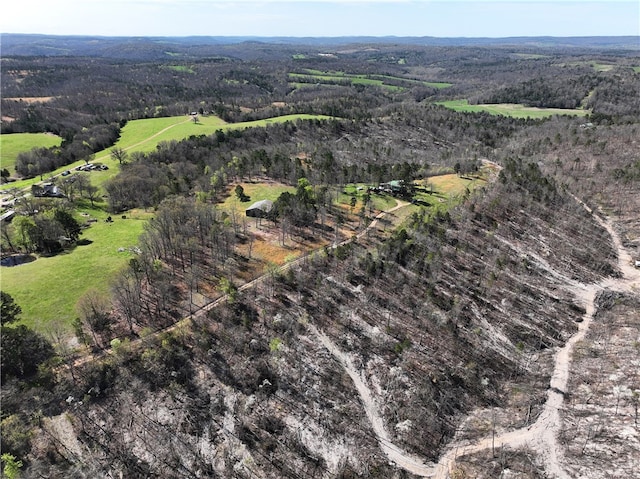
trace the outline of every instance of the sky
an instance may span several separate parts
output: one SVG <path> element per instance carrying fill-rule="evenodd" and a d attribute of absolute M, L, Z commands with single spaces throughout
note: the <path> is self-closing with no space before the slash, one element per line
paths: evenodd
<path fill-rule="evenodd" d="M 168 0 L 6 0 L 0 8 L 0 33 L 31 33 L 67 35 L 134 36 L 292 36 L 296 37 L 377 36 L 488 37 L 531 36 L 579 36 L 640 35 L 640 0 L 439 0 Z"/>

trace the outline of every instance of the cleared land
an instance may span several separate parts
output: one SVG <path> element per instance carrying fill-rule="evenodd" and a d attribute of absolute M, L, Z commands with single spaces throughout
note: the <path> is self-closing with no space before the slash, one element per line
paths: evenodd
<path fill-rule="evenodd" d="M 58 136 L 47 133 L 14 133 L 0 135 L 0 167 L 8 169 L 13 175 L 15 167 L 15 162 L 19 153 L 28 151 L 37 147 L 43 147 L 48 148 L 61 145 L 62 139 Z"/>
<path fill-rule="evenodd" d="M 325 115 L 293 114 L 260 120 L 228 124 L 216 116 L 199 116 L 196 124 L 190 116 L 180 116 L 135 120 L 128 122 L 122 130 L 120 140 L 113 146 L 132 152 L 136 151 L 147 152 L 155 150 L 160 142 L 179 141 L 194 135 L 210 135 L 219 130 L 223 131 L 256 127 L 265 127 L 270 124 L 309 119 L 332 119 Z M 40 182 L 40 177 L 4 184 L 0 189 L 19 188 L 26 188 Z M 110 157 L 111 148 L 96 153 L 93 162 L 105 162 L 111 166 L 115 166 Z M 92 172 L 92 178 L 99 179 L 100 184 L 118 172 L 113 169 L 102 172 Z M 77 166 L 84 164 L 84 161 L 77 161 L 52 172 L 45 176 L 53 176 L 61 173 L 66 170 L 71 170 Z M 29 147 L 21 151 L 29 151 Z"/>
<path fill-rule="evenodd" d="M 400 91 L 405 88 L 396 84 L 391 84 L 386 82 L 401 82 L 409 86 L 416 85 L 422 85 L 440 89 L 450 87 L 451 83 L 439 82 L 431 82 L 384 75 L 350 74 L 342 72 L 325 72 L 318 70 L 308 69 L 303 73 L 289 73 L 289 78 L 295 82 L 295 85 L 304 85 L 304 83 L 320 83 L 333 84 L 335 83 L 353 85 L 357 84 L 369 86 L 378 86 L 393 91 Z"/>
<path fill-rule="evenodd" d="M 467 99 L 461 100 L 453 100 L 438 102 L 435 103 L 457 111 L 466 112 L 485 112 L 494 115 L 502 115 L 517 118 L 531 118 L 536 119 L 549 117 L 555 115 L 586 116 L 589 112 L 585 110 L 577 109 L 542 108 L 525 106 L 520 104 L 484 104 L 472 105 L 468 103 Z"/>
<path fill-rule="evenodd" d="M 78 246 L 52 257 L 39 257 L 34 261 L 17 266 L 2 267 L 2 289 L 12 295 L 16 301 L 22 308 L 22 323 L 37 330 L 45 332 L 50 324 L 57 322 L 61 327 L 70 331 L 73 320 L 76 316 L 75 305 L 82 294 L 89 289 L 94 288 L 107 292 L 109 280 L 133 255 L 129 248 L 136 246 L 147 219 L 152 216 L 152 212 L 137 210 L 128 212 L 125 219 L 115 215 L 112 223 L 105 222 L 108 214 L 98 209 L 81 209 L 77 217 L 83 222 L 93 221 L 88 228 L 84 229 Z"/>

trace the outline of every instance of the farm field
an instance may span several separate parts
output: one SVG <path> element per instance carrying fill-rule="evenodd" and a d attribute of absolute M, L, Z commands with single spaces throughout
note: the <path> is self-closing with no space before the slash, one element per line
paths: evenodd
<path fill-rule="evenodd" d="M 194 123 L 190 116 L 181 116 L 135 120 L 128 122 L 122 130 L 120 138 L 114 147 L 122 148 L 130 153 L 136 151 L 145 152 L 154 151 L 159 143 L 173 140 L 179 141 L 193 135 L 210 135 L 220 130 L 242 129 L 256 127 L 265 127 L 271 124 L 300 120 L 315 119 L 330 119 L 331 117 L 324 115 L 292 114 L 266 119 L 228 124 L 216 116 L 205 116 L 199 117 L 198 123 Z M 40 182 L 40 177 L 4 184 L 0 189 L 16 188 L 23 189 Z M 110 157 L 111 148 L 96 153 L 93 162 L 105 162 L 110 166 L 115 166 Z M 117 168 L 101 172 L 92 172 L 92 178 L 96 177 L 99 185 L 117 173 Z M 82 161 L 78 161 L 45 175 L 45 178 L 59 174 L 66 170 L 70 170 L 85 163 Z M 19 151 L 29 151 L 29 147 Z"/>
<path fill-rule="evenodd" d="M 127 263 L 133 254 L 128 250 L 137 244 L 147 219 L 152 216 L 152 212 L 137 210 L 126 213 L 126 220 L 118 216 L 110 223 L 105 222 L 108 214 L 98 209 L 80 209 L 78 217 L 86 221 L 90 218 L 97 220 L 84 230 L 79 240 L 80 244 L 72 249 L 51 257 L 39 257 L 34 261 L 13 267 L 2 267 L 2 289 L 12 295 L 22 308 L 22 323 L 41 332 L 46 332 L 51 323 L 56 322 L 64 329 L 71 331 L 72 322 L 76 316 L 75 305 L 83 293 L 92 288 L 106 292 L 112 275 Z M 122 247 L 126 251 L 117 251 Z"/>
<path fill-rule="evenodd" d="M 40 147 L 48 148 L 61 145 L 62 139 L 58 136 L 47 133 L 13 133 L 0 135 L 0 166 L 2 169 L 7 168 L 13 175 L 16 158 L 20 152 L 28 151 L 33 148 Z"/>
<path fill-rule="evenodd" d="M 349 84 L 371 85 L 378 86 L 393 91 L 400 91 L 404 89 L 402 86 L 387 84 L 385 81 L 401 82 L 413 85 L 422 85 L 440 89 L 450 87 L 451 83 L 439 82 L 430 82 L 385 75 L 349 74 L 342 72 L 325 72 L 318 70 L 308 69 L 303 73 L 289 73 L 289 79 L 298 81 L 293 84 L 298 85 L 306 83 L 331 83 L 335 82 Z"/>
<path fill-rule="evenodd" d="M 139 151 L 146 152 L 154 150 L 160 142 L 174 140 L 178 141 L 193 135 L 210 135 L 219 130 L 225 131 L 235 129 L 242 129 L 256 127 L 265 127 L 272 123 L 283 123 L 289 121 L 312 119 L 331 119 L 327 115 L 293 114 L 260 120 L 228 124 L 216 116 L 199 116 L 197 124 L 193 122 L 190 116 L 180 116 L 174 117 L 134 120 L 129 122 L 122 130 L 121 137 L 114 146 L 130 151 Z M 99 153 L 95 156 L 99 156 L 103 153 Z"/>
<path fill-rule="evenodd" d="M 468 100 L 453 100 L 438 102 L 435 103 L 457 111 L 466 112 L 486 112 L 493 115 L 502 115 L 517 118 L 530 118 L 537 119 L 546 118 L 555 115 L 563 115 L 584 116 L 589 113 L 587 110 L 575 109 L 544 108 L 530 107 L 519 104 L 484 104 L 472 105 L 468 103 Z"/>

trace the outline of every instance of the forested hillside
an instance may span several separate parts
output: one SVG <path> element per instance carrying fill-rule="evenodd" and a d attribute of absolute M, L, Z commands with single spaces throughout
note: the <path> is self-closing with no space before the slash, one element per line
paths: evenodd
<path fill-rule="evenodd" d="M 452 477 L 607 477 L 605 470 L 635 471 L 639 463 L 637 347 L 640 240 L 640 158 L 638 151 L 640 58 L 634 49 L 525 44 L 426 46 L 411 42 L 320 45 L 316 43 L 173 45 L 184 54 L 164 58 L 146 43 L 144 61 L 135 59 L 133 44 L 107 39 L 90 53 L 82 39 L 60 43 L 67 56 L 25 56 L 16 51 L 2 57 L 2 137 L 16 133 L 53 133 L 63 138 L 61 146 L 24 150 L 2 176 L 4 218 L 2 232 L 2 462 L 25 477 L 152 477 L 323 478 Z M 38 275 L 74 285 L 56 319 L 38 317 L 55 286 L 35 279 Z M 473 105 L 518 105 L 532 117 L 460 112 L 446 107 L 448 100 L 464 100 Z M 123 130 L 139 120 L 181 118 L 163 128 L 126 132 L 137 140 L 123 144 Z M 144 150 L 139 146 L 179 124 L 193 132 Z M 214 120 L 221 125 L 213 134 L 198 134 L 198 128 Z M 133 224 L 142 233 L 134 245 L 123 242 Z M 260 199 L 270 206 L 249 213 L 249 206 Z M 622 453 L 612 458 L 606 444 L 614 444 Z M 544 108 L 563 108 L 567 114 L 545 113 Z M 290 114 L 306 114 L 305 119 L 281 120 Z M 97 262 L 106 250 L 113 261 Z"/>

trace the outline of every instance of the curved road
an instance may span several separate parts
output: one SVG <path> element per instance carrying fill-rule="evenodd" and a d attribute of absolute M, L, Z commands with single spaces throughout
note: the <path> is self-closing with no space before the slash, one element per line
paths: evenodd
<path fill-rule="evenodd" d="M 609 232 L 618 254 L 619 268 L 623 274 L 622 278 L 607 278 L 596 284 L 586 285 L 568 281 L 567 286 L 585 306 L 586 312 L 578 330 L 556 354 L 554 369 L 550 382 L 545 405 L 536 422 L 528 427 L 507 432 L 499 435 L 482 438 L 472 443 L 464 442 L 451 444 L 446 452 L 434 466 L 410 455 L 391 442 L 378 406 L 369 387 L 347 354 L 339 350 L 326 335 L 319 331 L 311 324 L 309 328 L 342 366 L 351 378 L 359 395 L 367 416 L 378 439 L 381 448 L 388 458 L 399 467 L 417 476 L 441 479 L 448 479 L 455 466 L 456 458 L 489 449 L 496 445 L 518 448 L 528 447 L 544 458 L 547 473 L 552 477 L 560 479 L 570 479 L 562 466 L 562 451 L 557 442 L 557 436 L 562 425 L 561 410 L 569 378 L 572 352 L 575 344 L 584 338 L 591 324 L 595 311 L 595 300 L 598 292 L 605 289 L 614 289 L 619 291 L 638 294 L 640 290 L 640 270 L 634 268 L 630 254 L 624 249 L 618 236 L 609 222 L 595 215 L 593 217 Z M 549 273 L 560 276 L 557 272 L 550 270 Z M 548 269 L 548 265 L 540 265 Z"/>

